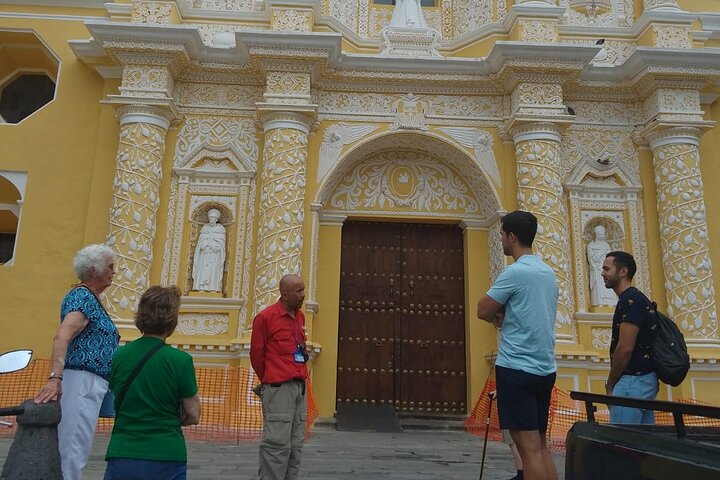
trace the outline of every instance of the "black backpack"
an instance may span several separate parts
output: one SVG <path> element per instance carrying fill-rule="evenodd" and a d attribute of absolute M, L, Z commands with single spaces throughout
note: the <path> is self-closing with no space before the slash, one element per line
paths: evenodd
<path fill-rule="evenodd" d="M 690 368 L 690 359 L 684 337 L 674 321 L 662 313 L 656 310 L 658 323 L 656 337 L 652 349 L 652 358 L 656 374 L 661 381 L 674 387 L 678 386 L 685 378 Z"/>

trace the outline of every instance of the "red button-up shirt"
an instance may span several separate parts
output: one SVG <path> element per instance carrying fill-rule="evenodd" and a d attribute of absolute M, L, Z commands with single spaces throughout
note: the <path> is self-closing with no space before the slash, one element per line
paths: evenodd
<path fill-rule="evenodd" d="M 297 363 L 293 358 L 299 344 L 306 348 L 306 337 L 303 329 L 305 322 L 304 313 L 299 308 L 295 313 L 295 318 L 291 317 L 284 305 L 280 301 L 266 308 L 255 317 L 252 331 L 250 357 L 252 366 L 262 383 L 281 383 L 297 378 L 307 379 L 308 373 L 305 363 Z"/>

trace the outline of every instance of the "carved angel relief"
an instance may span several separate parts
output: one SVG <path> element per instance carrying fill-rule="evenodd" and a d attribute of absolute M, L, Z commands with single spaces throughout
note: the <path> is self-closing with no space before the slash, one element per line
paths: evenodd
<path fill-rule="evenodd" d="M 501 181 L 498 165 L 493 150 L 493 140 L 492 136 L 489 132 L 475 128 L 465 127 L 448 127 L 439 129 L 463 146 L 474 149 L 474 160 L 480 167 L 492 180 L 496 185 L 500 185 Z"/>
<path fill-rule="evenodd" d="M 319 165 L 317 177 L 319 182 L 325 176 L 338 159 L 343 147 L 353 143 L 366 136 L 378 129 L 380 125 L 360 124 L 350 124 L 340 123 L 328 127 L 324 135 L 323 143 L 320 148 L 320 152 Z"/>

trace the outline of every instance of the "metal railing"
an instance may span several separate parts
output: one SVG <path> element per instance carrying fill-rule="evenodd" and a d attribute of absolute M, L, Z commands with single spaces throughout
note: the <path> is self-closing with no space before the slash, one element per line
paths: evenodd
<path fill-rule="evenodd" d="M 720 408 L 711 406 L 682 403 L 658 400 L 650 400 L 589 393 L 585 392 L 571 391 L 569 396 L 575 400 L 582 401 L 585 403 L 587 418 L 589 422 L 596 423 L 595 416 L 597 409 L 594 404 L 597 403 L 665 412 L 672 414 L 675 427 L 675 431 L 678 438 L 683 438 L 687 436 L 687 431 L 683 416 L 688 415 L 703 417 L 720 419 Z"/>

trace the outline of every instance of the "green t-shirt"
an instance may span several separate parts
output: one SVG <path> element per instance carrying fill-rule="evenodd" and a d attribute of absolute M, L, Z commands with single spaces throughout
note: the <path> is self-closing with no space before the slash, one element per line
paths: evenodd
<path fill-rule="evenodd" d="M 189 354 L 168 346 L 160 348 L 144 365 L 129 388 L 115 422 L 105 459 L 118 458 L 183 462 L 187 461 L 187 452 L 178 414 L 178 409 L 182 398 L 189 398 L 196 394 L 198 390 L 192 358 Z M 142 337 L 118 349 L 114 355 L 109 381 L 110 387 L 117 396 L 134 369 L 147 352 L 161 340 L 150 337 Z"/>

